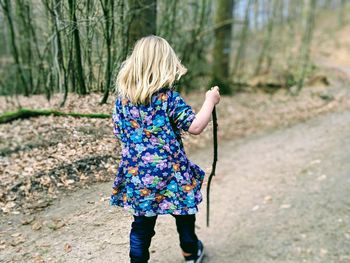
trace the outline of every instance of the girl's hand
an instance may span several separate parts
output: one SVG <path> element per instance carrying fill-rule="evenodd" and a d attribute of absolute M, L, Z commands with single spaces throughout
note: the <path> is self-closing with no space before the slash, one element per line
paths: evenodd
<path fill-rule="evenodd" d="M 219 103 L 220 99 L 219 87 L 217 86 L 212 87 L 210 90 L 209 89 L 206 93 L 206 100 L 212 101 L 213 105 L 215 105 Z"/>

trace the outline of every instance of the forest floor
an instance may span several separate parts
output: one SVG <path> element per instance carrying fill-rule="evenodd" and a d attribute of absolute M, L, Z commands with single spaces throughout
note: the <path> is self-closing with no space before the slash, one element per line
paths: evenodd
<path fill-rule="evenodd" d="M 112 132 L 112 123 L 110 119 L 97 119 L 65 117 L 43 116 L 42 117 L 18 120 L 0 126 L 0 171 L 1 175 L 0 190 L 0 214 L 30 214 L 43 209 L 65 194 L 98 182 L 108 182 L 113 181 L 119 158 L 119 146 Z M 292 96 L 285 90 L 281 89 L 272 94 L 268 94 L 258 90 L 238 94 L 233 97 L 224 96 L 218 108 L 219 139 L 228 141 L 265 131 L 272 131 L 277 128 L 286 127 L 329 112 L 340 112 L 350 108 L 350 92 L 348 81 L 342 71 L 331 68 L 328 77 L 329 85 L 318 83 L 304 88 L 298 96 Z M 113 102 L 102 106 L 96 106 L 100 97 L 96 93 L 85 97 L 71 95 L 63 111 L 112 113 Z M 210 124 L 201 136 L 185 135 L 184 142 L 187 149 L 191 151 L 204 149 L 211 144 L 212 127 Z M 52 108 L 59 103 L 59 98 L 54 99 L 49 103 L 45 102 L 44 98 L 39 96 L 27 100 L 21 97 L 23 106 L 34 108 Z M 186 100 L 198 112 L 205 92 L 186 95 Z"/>
<path fill-rule="evenodd" d="M 212 194 L 212 220 L 210 229 L 205 227 L 205 206 L 201 205 L 197 223 L 199 236 L 203 239 L 207 249 L 207 262 L 350 262 L 349 195 L 349 153 L 350 92 L 346 74 L 343 67 L 339 69 L 328 61 L 330 86 L 319 84 L 307 87 L 296 97 L 289 95 L 284 89 L 270 95 L 259 91 L 241 93 L 233 97 L 223 97 L 218 109 L 219 129 L 219 158 L 217 176 L 213 179 Z M 62 117 L 40 117 L 24 120 L 20 120 L 0 126 L 1 143 L 0 234 L 0 262 L 127 262 L 128 238 L 131 216 L 116 207 L 109 207 L 108 202 L 119 156 L 119 147 L 112 134 L 111 120 Z M 181 258 L 174 226 L 171 217 L 159 217 L 152 249 L 152 262 L 180 262 Z M 185 136 L 184 141 L 191 159 L 209 172 L 212 158 L 211 137 L 212 128 L 208 127 L 202 136 Z M 64 110 L 86 112 L 90 106 L 90 111 L 107 112 L 112 108 L 112 103 L 94 110 L 91 106 L 97 104 L 99 96 L 93 95 L 87 98 L 78 98 L 73 96 Z M 197 111 L 200 105 L 199 94 L 191 94 L 185 98 Z"/>
<path fill-rule="evenodd" d="M 205 203 L 201 203 L 197 221 L 197 234 L 204 242 L 207 255 L 204 262 L 258 262 L 306 262 L 343 263 L 350 262 L 350 201 L 350 140 L 350 110 L 338 113 L 329 113 L 303 123 L 234 140 L 219 140 L 219 159 L 217 173 L 212 183 L 211 198 L 211 227 L 205 227 Z M 17 215 L 9 214 L 1 217 L 1 232 L 2 246 L 0 262 L 128 262 L 128 233 L 131 221 L 130 215 L 121 209 L 109 206 L 108 201 L 111 182 L 104 182 L 73 192 L 56 200 L 53 205 L 42 211 L 29 215 Z M 151 262 L 181 262 L 180 250 L 173 217 L 160 215 L 156 227 L 156 233 L 151 248 Z M 203 167 L 208 166 L 212 155 L 211 146 L 200 150 L 190 151 L 189 156 L 196 163 Z"/>
<path fill-rule="evenodd" d="M 293 97 L 282 89 L 271 95 L 257 91 L 238 94 L 234 97 L 223 97 L 218 109 L 219 127 L 219 155 L 218 170 L 212 186 L 211 215 L 211 228 L 205 228 L 204 201 L 200 208 L 197 224 L 198 235 L 204 241 L 207 251 L 206 262 L 350 262 L 350 234 L 349 223 L 350 195 L 349 166 L 350 148 L 348 137 L 350 130 L 350 94 L 347 68 L 323 59 L 322 65 L 328 67 L 330 86 L 318 84 L 303 89 L 299 96 Z M 0 126 L 1 140 L 1 164 L 2 174 L 0 199 L 1 203 L 0 232 L 0 262 L 127 262 L 128 238 L 131 216 L 120 209 L 109 206 L 108 202 L 119 156 L 119 148 L 111 132 L 111 120 L 77 119 L 66 117 L 41 117 L 24 120 L 20 120 Z M 174 223 L 170 217 L 162 216 L 158 221 L 151 250 L 152 262 L 181 262 Z M 188 136 L 184 138 L 190 158 L 206 170 L 210 170 L 212 153 L 211 142 L 211 126 L 200 136 Z M 93 105 L 97 105 L 98 97 L 93 95 L 88 98 L 78 98 L 73 96 L 64 110 L 86 112 Z M 186 98 L 196 111 L 200 105 L 199 94 L 192 94 Z M 108 112 L 113 104 L 100 106 L 95 112 Z"/>
<path fill-rule="evenodd" d="M 349 226 L 350 196 L 350 146 L 348 138 L 350 130 L 350 66 L 345 58 L 349 55 L 350 34 L 332 36 L 325 43 L 336 41 L 337 48 L 319 45 L 320 50 L 313 58 L 323 75 L 310 81 L 298 96 L 292 96 L 282 89 L 270 94 L 257 90 L 246 91 L 233 97 L 223 97 L 218 107 L 219 137 L 219 158 L 217 174 L 213 180 L 211 206 L 211 228 L 205 228 L 205 202 L 201 205 L 197 223 L 198 235 L 204 242 L 207 252 L 206 262 L 308 262 L 341 263 L 350 262 L 350 230 Z M 0 262 L 127 262 L 128 238 L 131 216 L 120 209 L 109 206 L 108 202 L 119 157 L 119 147 L 112 133 L 112 124 L 110 119 L 94 119 L 48 116 L 15 121 L 0 126 Z M 151 262 L 181 262 L 174 223 L 171 217 L 161 216 L 158 221 L 151 251 Z M 211 136 L 212 128 L 210 125 L 201 136 L 185 135 L 184 140 L 189 158 L 209 172 L 212 155 Z M 112 98 L 107 105 L 97 105 L 101 94 L 92 94 L 83 98 L 69 93 L 67 104 L 62 111 L 111 113 L 113 105 Z M 17 108 L 18 104 L 31 108 L 57 108 L 61 97 L 56 94 L 49 103 L 41 96 L 11 98 L 0 97 L 0 112 Z M 204 91 L 185 95 L 186 101 L 198 112 L 204 95 Z M 326 76 L 328 84 L 322 81 L 322 76 Z"/>

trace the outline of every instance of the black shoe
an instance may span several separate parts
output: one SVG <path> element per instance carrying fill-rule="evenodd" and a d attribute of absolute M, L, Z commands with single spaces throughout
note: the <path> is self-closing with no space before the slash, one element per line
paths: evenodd
<path fill-rule="evenodd" d="M 185 262 L 188 263 L 201 263 L 204 256 L 204 249 L 203 244 L 199 239 L 198 242 L 198 248 L 197 255 L 185 256 Z"/>

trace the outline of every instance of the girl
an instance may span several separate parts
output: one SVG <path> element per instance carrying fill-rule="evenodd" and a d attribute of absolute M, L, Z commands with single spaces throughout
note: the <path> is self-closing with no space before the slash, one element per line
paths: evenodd
<path fill-rule="evenodd" d="M 141 39 L 136 43 L 132 53 L 124 62 L 117 77 L 117 97 L 113 113 L 114 133 L 121 143 L 122 149 L 122 156 L 116 176 L 114 181 L 110 204 L 124 207 L 134 215 L 134 221 L 131 226 L 130 239 L 130 262 L 141 263 L 149 261 L 149 248 L 154 231 L 157 216 L 161 214 L 171 214 L 175 219 L 181 247 L 186 262 L 201 262 L 203 255 L 203 244 L 197 237 L 195 233 L 195 215 L 198 210 L 197 205 L 203 200 L 200 190 L 205 173 L 200 167 L 190 161 L 185 153 L 181 138 L 181 131 L 187 131 L 193 134 L 200 134 L 209 122 L 213 108 L 220 100 L 219 88 L 215 87 L 207 91 L 205 100 L 199 112 L 195 114 L 191 108 L 173 87 L 174 81 L 179 79 L 188 71 L 180 62 L 174 51 L 165 39 L 155 36 L 148 36 Z"/>

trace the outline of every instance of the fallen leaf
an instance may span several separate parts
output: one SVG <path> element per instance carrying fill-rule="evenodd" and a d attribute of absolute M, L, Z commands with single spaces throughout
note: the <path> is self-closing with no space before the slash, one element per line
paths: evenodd
<path fill-rule="evenodd" d="M 67 224 L 62 220 L 60 219 L 55 219 L 53 220 L 50 222 L 49 222 L 47 226 L 51 229 L 53 230 L 57 230 L 61 228 Z"/>
<path fill-rule="evenodd" d="M 64 248 L 65 252 L 69 253 L 72 249 L 72 246 L 70 244 L 66 243 L 64 246 Z"/>
<path fill-rule="evenodd" d="M 20 236 L 18 237 L 17 237 L 10 241 L 10 243 L 12 246 L 16 246 L 26 241 L 26 238 L 24 236 Z"/>
<path fill-rule="evenodd" d="M 260 208 L 259 205 L 257 205 L 253 207 L 252 210 L 252 211 L 256 211 Z"/>
<path fill-rule="evenodd" d="M 21 224 L 23 225 L 27 225 L 32 223 L 35 219 L 35 217 L 33 216 L 31 217 L 27 217 L 21 220 Z"/>
<path fill-rule="evenodd" d="M 317 164 L 321 163 L 321 160 L 317 159 L 312 161 L 311 160 L 310 165 Z"/>
<path fill-rule="evenodd" d="M 327 176 L 323 174 L 324 175 L 319 176 L 317 179 L 317 181 L 322 181 L 328 178 L 327 177 Z"/>
<path fill-rule="evenodd" d="M 45 263 L 44 259 L 41 257 L 43 256 L 37 255 L 34 257 L 34 262 L 37 263 Z"/>
<path fill-rule="evenodd" d="M 272 197 L 269 195 L 267 196 L 265 196 L 264 201 L 266 203 L 271 202 L 272 201 Z"/>
<path fill-rule="evenodd" d="M 42 223 L 40 221 L 36 221 L 32 226 L 32 230 L 35 230 L 36 231 L 41 229 L 42 227 Z"/>
<path fill-rule="evenodd" d="M 279 207 L 282 209 L 288 209 L 292 206 L 289 204 L 283 204 Z"/>
<path fill-rule="evenodd" d="M 323 257 L 327 254 L 328 254 L 328 250 L 323 248 L 321 248 L 320 251 L 320 256 Z"/>

